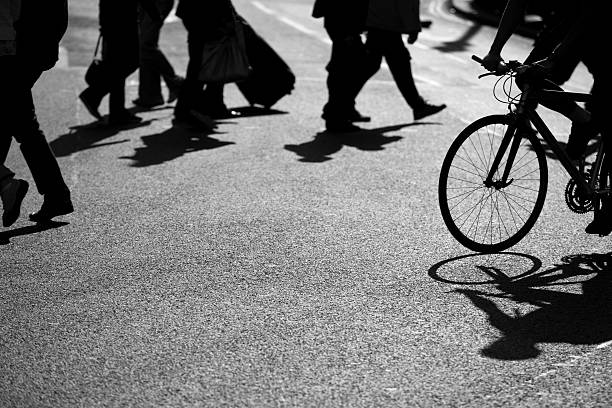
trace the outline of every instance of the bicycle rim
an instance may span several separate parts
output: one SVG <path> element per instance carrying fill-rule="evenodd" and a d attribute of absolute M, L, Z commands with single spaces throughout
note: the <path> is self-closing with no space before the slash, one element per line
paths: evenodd
<path fill-rule="evenodd" d="M 487 187 L 484 183 L 501 143 L 503 137 L 514 125 L 513 117 L 509 115 L 494 115 L 479 119 L 461 132 L 451 146 L 444 160 L 440 175 L 439 188 L 439 204 L 444 221 L 452 235 L 463 245 L 469 249 L 479 252 L 498 252 L 513 246 L 523 238 L 534 225 L 543 207 L 547 186 L 547 165 L 544 150 L 534 134 L 520 130 L 523 136 L 508 177 L 509 183 L 505 186 Z M 508 158 L 508 147 L 493 180 L 500 180 Z"/>

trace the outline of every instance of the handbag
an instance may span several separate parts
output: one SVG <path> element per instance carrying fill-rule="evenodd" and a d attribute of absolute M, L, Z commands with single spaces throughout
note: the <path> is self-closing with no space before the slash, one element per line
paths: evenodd
<path fill-rule="evenodd" d="M 251 70 L 246 51 L 244 30 L 242 22 L 240 22 L 234 11 L 233 20 L 233 30 L 223 36 L 218 40 L 206 43 L 203 50 L 201 67 L 198 79 L 206 83 L 228 83 L 241 81 L 249 77 Z"/>
<path fill-rule="evenodd" d="M 102 38 L 101 32 L 97 41 L 96 47 L 94 52 L 94 56 L 89 66 L 86 71 L 85 75 L 85 79 L 86 83 L 90 86 L 100 85 L 108 80 L 107 71 L 106 66 L 103 60 L 99 54 L 99 50 Z"/>

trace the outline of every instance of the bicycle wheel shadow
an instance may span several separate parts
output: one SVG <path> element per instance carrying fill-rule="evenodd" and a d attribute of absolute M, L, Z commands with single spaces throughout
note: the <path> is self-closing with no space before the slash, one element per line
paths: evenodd
<path fill-rule="evenodd" d="M 333 155 L 341 150 L 345 146 L 353 147 L 363 151 L 379 151 L 384 150 L 384 145 L 401 140 L 403 136 L 386 136 L 385 133 L 400 130 L 409 126 L 426 125 L 425 121 L 419 123 L 410 123 L 394 125 L 372 129 L 363 129 L 358 131 L 347 133 L 334 133 L 325 131 L 317 133 L 312 141 L 307 142 L 300 144 L 288 144 L 283 147 L 287 150 L 293 152 L 300 157 L 299 161 L 310 163 L 320 163 L 331 160 Z"/>
<path fill-rule="evenodd" d="M 612 339 L 612 309 L 609 304 L 612 297 L 612 253 L 567 255 L 561 259 L 561 263 L 549 269 L 541 270 L 542 262 L 533 256 L 514 253 L 502 253 L 495 255 L 468 255 L 447 260 L 434 265 L 429 271 L 430 277 L 439 281 L 459 285 L 493 285 L 493 290 L 483 290 L 472 288 L 455 288 L 452 292 L 466 297 L 471 304 L 485 313 L 491 326 L 500 331 L 500 337 L 481 350 L 482 356 L 502 360 L 522 360 L 535 358 L 542 353 L 537 345 L 545 343 L 563 343 L 577 345 L 603 345 Z M 494 256 L 517 257 L 532 264 L 525 272 L 516 273 L 516 269 L 502 270 Z M 481 276 L 473 281 L 465 280 L 465 270 L 458 276 L 451 265 L 455 262 L 463 263 L 464 267 L 471 264 L 472 272 L 476 271 Z M 518 309 L 521 304 L 537 308 L 523 315 Z M 505 313 L 497 302 L 504 303 L 504 309 L 514 304 L 514 314 Z M 582 292 L 554 290 L 561 287 L 572 289 L 579 287 Z"/>

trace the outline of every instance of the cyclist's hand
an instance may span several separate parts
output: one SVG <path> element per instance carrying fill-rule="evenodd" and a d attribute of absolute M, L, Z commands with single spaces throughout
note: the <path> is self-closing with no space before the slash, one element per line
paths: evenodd
<path fill-rule="evenodd" d="M 493 53 L 488 53 L 482 60 L 482 61 L 481 65 L 486 69 L 491 72 L 494 72 L 499 70 L 500 66 L 500 64 L 503 64 L 503 60 L 499 54 Z"/>

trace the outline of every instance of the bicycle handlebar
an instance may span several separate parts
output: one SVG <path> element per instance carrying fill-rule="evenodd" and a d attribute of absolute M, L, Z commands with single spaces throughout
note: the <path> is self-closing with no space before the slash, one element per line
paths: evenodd
<path fill-rule="evenodd" d="M 483 61 L 482 58 L 479 57 L 475 55 L 472 55 L 471 58 L 475 61 L 481 64 L 482 64 Z"/>
<path fill-rule="evenodd" d="M 501 76 L 506 74 L 511 71 L 515 71 L 523 65 L 518 61 L 513 60 L 506 62 L 500 61 L 497 68 L 493 71 L 483 74 L 479 75 L 478 78 L 480 78 L 493 75 L 497 76 Z M 471 58 L 475 61 L 482 65 L 483 63 L 483 59 L 475 55 L 472 55 Z"/>

